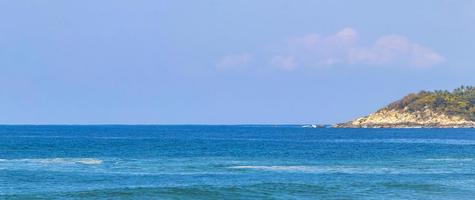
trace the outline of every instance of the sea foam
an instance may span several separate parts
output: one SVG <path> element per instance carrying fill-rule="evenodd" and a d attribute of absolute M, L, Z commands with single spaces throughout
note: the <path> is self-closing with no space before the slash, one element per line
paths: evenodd
<path fill-rule="evenodd" d="M 32 159 L 30 158 L 26 159 L 0 159 L 0 162 L 5 163 L 16 163 L 37 164 L 50 165 L 59 164 L 66 165 L 75 164 L 96 165 L 101 164 L 104 162 L 102 160 L 94 158 L 35 158 Z"/>

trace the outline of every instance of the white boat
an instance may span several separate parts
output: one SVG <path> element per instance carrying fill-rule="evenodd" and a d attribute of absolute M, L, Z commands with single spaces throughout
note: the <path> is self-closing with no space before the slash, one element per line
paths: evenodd
<path fill-rule="evenodd" d="M 323 125 L 311 124 L 309 125 L 304 125 L 301 127 L 306 128 L 324 128 L 327 126 Z"/>

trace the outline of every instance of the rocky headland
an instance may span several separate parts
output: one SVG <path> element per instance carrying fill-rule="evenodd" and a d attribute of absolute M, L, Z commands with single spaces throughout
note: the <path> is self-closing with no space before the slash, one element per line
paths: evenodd
<path fill-rule="evenodd" d="M 392 103 L 385 107 L 367 116 L 361 117 L 351 121 L 334 125 L 334 127 L 341 128 L 475 128 L 475 87 L 467 87 L 463 86 L 451 92 L 445 91 L 435 91 L 431 92 L 423 91 L 416 94 L 410 94 L 402 99 Z"/>

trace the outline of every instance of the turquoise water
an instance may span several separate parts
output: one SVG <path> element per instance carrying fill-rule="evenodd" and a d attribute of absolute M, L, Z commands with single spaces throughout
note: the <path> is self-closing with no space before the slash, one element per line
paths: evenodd
<path fill-rule="evenodd" d="M 295 126 L 0 126 L 0 199 L 195 199 L 473 199 L 475 195 L 475 129 L 314 129 Z"/>

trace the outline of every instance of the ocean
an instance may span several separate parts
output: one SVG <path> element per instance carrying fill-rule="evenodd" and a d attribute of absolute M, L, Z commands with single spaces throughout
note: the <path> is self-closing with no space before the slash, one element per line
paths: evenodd
<path fill-rule="evenodd" d="M 0 199 L 366 199 L 475 199 L 475 129 L 358 129 L 304 128 L 298 125 L 234 126 L 125 126 L 120 125 L 94 126 L 0 126 Z"/>

